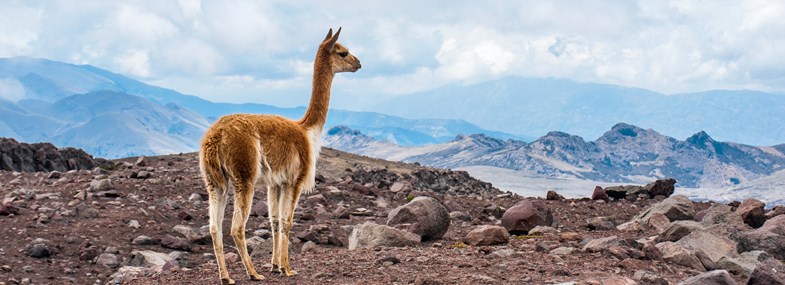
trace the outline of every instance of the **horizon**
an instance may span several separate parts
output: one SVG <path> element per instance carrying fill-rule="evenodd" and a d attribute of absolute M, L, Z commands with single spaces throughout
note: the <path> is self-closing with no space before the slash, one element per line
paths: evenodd
<path fill-rule="evenodd" d="M 89 64 L 148 83 L 217 102 L 262 103 L 284 107 L 303 106 L 310 94 L 313 52 L 328 28 L 343 27 L 341 41 L 364 62 L 364 69 L 355 74 L 337 76 L 334 88 L 347 99 L 335 102 L 335 108 L 362 110 L 365 102 L 354 102 L 358 98 L 372 101 L 374 96 L 392 96 L 425 91 L 452 84 L 471 84 L 509 77 L 565 79 L 583 83 L 598 83 L 645 89 L 668 95 L 716 90 L 751 90 L 777 94 L 785 93 L 785 70 L 780 50 L 785 50 L 785 43 L 769 36 L 785 28 L 777 15 L 785 10 L 785 4 L 773 1 L 716 4 L 639 2 L 622 4 L 604 2 L 590 4 L 497 2 L 492 4 L 453 3 L 450 10 L 439 9 L 440 5 L 428 3 L 416 12 L 401 9 L 404 5 L 354 3 L 354 9 L 344 9 L 333 2 L 303 3 L 241 1 L 232 3 L 192 0 L 182 0 L 177 3 L 138 2 L 132 3 L 81 2 L 77 4 L 10 2 L 1 13 L 8 22 L 17 24 L 0 34 L 0 57 L 27 56 L 77 64 Z M 307 20 L 311 25 L 299 25 Z"/>

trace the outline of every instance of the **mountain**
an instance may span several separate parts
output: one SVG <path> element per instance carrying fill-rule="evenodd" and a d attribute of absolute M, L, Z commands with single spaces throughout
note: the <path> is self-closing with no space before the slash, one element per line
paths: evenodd
<path fill-rule="evenodd" d="M 569 80 L 532 78 L 508 77 L 497 80 L 469 85 L 454 84 L 430 90 L 390 98 L 369 109 L 375 111 L 410 118 L 430 117 L 467 120 L 485 128 L 516 134 L 544 134 L 554 129 L 592 139 L 602 135 L 607 127 L 619 122 L 624 122 L 651 127 L 679 138 L 685 138 L 701 130 L 705 130 L 724 141 L 733 141 L 756 145 L 772 145 L 785 141 L 785 95 L 745 90 L 731 91 L 723 90 L 667 95 L 643 89 L 592 83 L 581 83 Z"/>
<path fill-rule="evenodd" d="M 76 65 L 47 60 L 24 57 L 0 59 L 0 85 L 9 85 L 0 92 L 0 135 L 26 142 L 50 141 L 59 146 L 79 147 L 94 155 L 110 158 L 196 151 L 201 135 L 211 122 L 223 115 L 237 113 L 256 113 L 281 115 L 298 120 L 305 111 L 305 107 L 283 108 L 261 104 L 242 104 L 216 103 L 172 90 L 151 85 L 89 65 Z M 449 119 L 409 119 L 370 112 L 357 112 L 332 109 L 328 117 L 327 126 L 346 125 L 360 130 L 378 139 L 409 146 L 447 142 L 460 133 L 484 133 L 501 138 L 521 138 L 505 133 L 485 130 L 463 120 Z"/>
<path fill-rule="evenodd" d="M 581 137 L 562 132 L 552 132 L 530 143 L 512 140 L 502 140 L 483 135 L 460 135 L 448 143 L 419 147 L 402 147 L 374 140 L 348 128 L 333 129 L 327 132 L 325 145 L 342 150 L 365 155 L 408 162 L 417 162 L 427 165 L 454 168 L 476 166 L 484 166 L 510 169 L 527 176 L 626 183 L 647 183 L 656 178 L 675 177 L 681 187 L 708 187 L 721 188 L 730 187 L 769 175 L 785 168 L 785 156 L 781 146 L 767 147 L 758 147 L 728 142 L 718 142 L 702 131 L 683 141 L 663 135 L 651 129 L 643 129 L 630 124 L 618 123 L 596 140 L 587 142 Z"/>

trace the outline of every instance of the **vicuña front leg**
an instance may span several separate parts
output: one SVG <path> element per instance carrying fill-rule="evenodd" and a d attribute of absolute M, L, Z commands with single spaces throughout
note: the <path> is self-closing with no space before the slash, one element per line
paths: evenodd
<path fill-rule="evenodd" d="M 267 198 L 268 202 L 268 215 L 271 227 L 271 237 L 273 241 L 273 247 L 271 257 L 271 266 L 272 264 L 271 272 L 276 273 L 280 273 L 280 257 L 279 253 L 280 241 L 280 212 L 279 203 L 281 191 L 281 186 L 268 186 Z"/>
<path fill-rule="evenodd" d="M 245 237 L 245 225 L 250 213 L 253 197 L 253 185 L 249 183 L 246 185 L 237 185 L 236 187 L 234 211 L 233 215 L 231 233 L 240 256 L 246 271 L 251 280 L 259 281 L 264 280 L 263 276 L 257 273 L 252 263 L 249 255 L 247 251 L 247 247 Z"/>
<path fill-rule="evenodd" d="M 222 189 L 218 186 L 208 184 L 207 189 L 209 196 L 209 230 L 211 235 L 220 281 L 221 279 L 222 284 L 235 284 L 235 281 L 230 278 L 229 276 L 224 257 L 222 237 L 222 223 L 227 200 L 227 189 Z"/>
<path fill-rule="evenodd" d="M 300 190 L 288 189 L 289 191 L 283 192 L 279 207 L 281 207 L 281 229 L 282 227 L 280 250 L 280 265 L 282 273 L 288 276 L 293 276 L 297 275 L 297 272 L 291 269 L 289 262 L 289 237 L 292 225 L 293 225 L 293 216 L 296 205 L 300 195 Z"/>

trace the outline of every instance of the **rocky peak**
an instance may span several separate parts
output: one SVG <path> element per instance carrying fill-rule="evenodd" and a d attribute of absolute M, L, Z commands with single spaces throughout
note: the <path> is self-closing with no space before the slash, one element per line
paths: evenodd
<path fill-rule="evenodd" d="M 491 148 L 499 148 L 505 146 L 505 142 L 501 140 L 488 136 L 484 134 L 470 134 L 472 135 L 459 134 L 452 142 L 458 142 L 463 141 L 470 142 L 474 144 L 483 146 Z"/>
<path fill-rule="evenodd" d="M 708 145 L 716 143 L 716 141 L 712 138 L 704 131 L 701 131 L 697 133 L 688 138 L 687 138 L 686 142 L 700 147 L 704 147 Z"/>
<path fill-rule="evenodd" d="M 103 160 L 96 160 L 90 155 L 80 149 L 70 148 L 65 148 L 59 149 L 50 143 L 38 143 L 30 144 L 17 142 L 16 140 L 8 138 L 0 138 L 0 170 L 32 172 L 37 171 L 62 171 L 86 169 L 91 169 L 99 165 Z"/>

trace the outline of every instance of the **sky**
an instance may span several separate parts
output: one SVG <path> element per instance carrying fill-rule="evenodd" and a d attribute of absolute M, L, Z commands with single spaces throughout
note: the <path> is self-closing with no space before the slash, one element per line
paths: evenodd
<path fill-rule="evenodd" d="M 418 1 L 208 1 L 194 0 L 160 1 L 152 0 L 122 1 L 83 0 L 77 1 L 1 1 L 0 6 L 0 57 L 29 56 L 79 64 L 90 64 L 159 86 L 221 102 L 253 102 L 287 106 L 305 105 L 310 92 L 313 56 L 328 29 L 342 27 L 340 41 L 362 60 L 363 68 L 356 73 L 337 76 L 332 89 L 350 95 L 356 103 L 375 96 L 392 96 L 431 89 L 450 84 L 470 84 L 511 76 L 560 78 L 644 88 L 668 94 L 719 89 L 751 89 L 785 94 L 785 1 L 774 1 Z M 352 106 L 351 102 L 338 100 L 338 105 Z"/>

